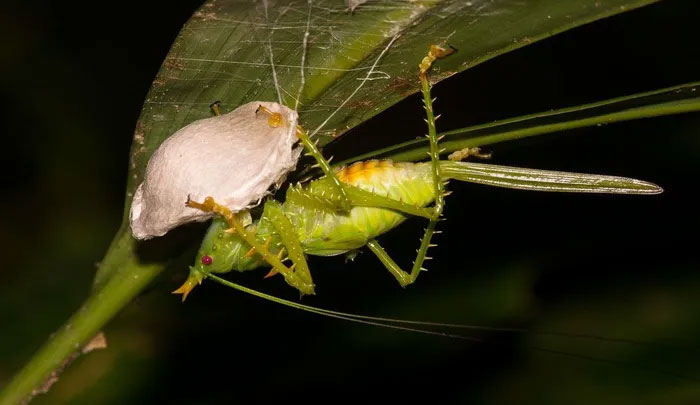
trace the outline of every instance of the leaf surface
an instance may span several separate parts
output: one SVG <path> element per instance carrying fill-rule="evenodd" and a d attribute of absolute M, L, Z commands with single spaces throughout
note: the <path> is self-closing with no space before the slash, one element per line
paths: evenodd
<path fill-rule="evenodd" d="M 587 0 L 571 1 L 547 0 L 515 1 L 511 0 L 369 1 L 350 12 L 341 0 L 297 1 L 250 1 L 218 0 L 206 2 L 187 23 L 176 39 L 159 72 L 147 97 L 137 126 L 132 151 L 125 217 L 135 188 L 140 182 L 149 157 L 162 141 L 177 130 L 193 121 L 210 116 L 209 104 L 221 100 L 223 110 L 228 111 L 251 100 L 279 101 L 299 111 L 302 125 L 320 137 L 320 143 L 324 144 L 418 90 L 417 65 L 431 44 L 447 43 L 459 51 L 439 63 L 432 73 L 433 80 L 438 81 L 499 55 L 580 25 L 651 3 L 656 0 Z"/>

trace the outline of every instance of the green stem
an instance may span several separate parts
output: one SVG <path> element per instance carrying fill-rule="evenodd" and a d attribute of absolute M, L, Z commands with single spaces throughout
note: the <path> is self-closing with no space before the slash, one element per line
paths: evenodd
<path fill-rule="evenodd" d="M 700 99 L 697 92 L 700 87 L 700 82 L 694 82 L 668 88 L 571 107 L 537 113 L 449 131 L 437 135 L 446 137 L 440 144 L 448 153 L 469 147 L 480 146 L 551 133 L 581 128 L 654 117 L 700 111 Z M 425 159 L 426 139 L 418 139 L 397 144 L 335 163 L 336 167 L 363 160 L 380 158 L 401 161 L 417 161 Z"/>
<path fill-rule="evenodd" d="M 56 376 L 74 354 L 84 346 L 106 323 L 164 269 L 164 263 L 140 263 L 135 251 L 136 243 L 132 238 L 128 226 L 123 226 L 117 233 L 100 266 L 99 273 L 106 273 L 105 269 L 115 269 L 113 276 L 99 285 L 73 315 L 44 345 L 24 367 L 14 377 L 0 393 L 0 405 L 24 403 L 36 395 L 49 376 Z"/>

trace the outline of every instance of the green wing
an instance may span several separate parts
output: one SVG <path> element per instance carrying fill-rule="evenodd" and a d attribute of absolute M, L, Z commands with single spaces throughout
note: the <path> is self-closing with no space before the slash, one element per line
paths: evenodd
<path fill-rule="evenodd" d="M 640 194 L 645 195 L 662 193 L 663 189 L 655 184 L 631 178 L 612 176 L 532 169 L 467 162 L 441 161 L 442 174 L 446 177 L 457 180 L 500 187 L 537 191 L 590 193 L 629 194 Z"/>

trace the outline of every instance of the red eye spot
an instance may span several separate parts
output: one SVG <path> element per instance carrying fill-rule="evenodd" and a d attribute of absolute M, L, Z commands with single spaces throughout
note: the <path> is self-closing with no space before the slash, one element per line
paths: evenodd
<path fill-rule="evenodd" d="M 206 255 L 203 255 L 201 259 L 202 264 L 208 266 L 212 264 L 213 260 L 210 256 Z"/>

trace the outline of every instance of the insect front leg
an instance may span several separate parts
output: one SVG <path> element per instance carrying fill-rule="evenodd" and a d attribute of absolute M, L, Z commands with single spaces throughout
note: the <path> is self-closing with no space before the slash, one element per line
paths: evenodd
<path fill-rule="evenodd" d="M 267 219 L 272 225 L 282 241 L 283 246 L 287 253 L 287 256 L 292 260 L 293 266 L 289 269 L 294 271 L 289 274 L 282 273 L 287 283 L 298 289 L 305 294 L 310 294 L 307 291 L 313 292 L 314 286 L 303 249 L 296 233 L 293 225 L 284 213 L 279 203 L 275 201 L 270 200 L 265 203 L 263 217 Z M 273 272 L 277 269 L 273 268 Z"/>
<path fill-rule="evenodd" d="M 296 280 L 301 277 L 295 274 L 294 270 L 289 268 L 283 264 L 277 255 L 271 253 L 265 244 L 258 241 L 254 233 L 247 230 L 237 217 L 237 214 L 232 212 L 226 207 L 215 202 L 212 197 L 206 197 L 204 202 L 200 203 L 189 200 L 186 203 L 188 207 L 195 208 L 207 212 L 212 212 L 222 216 L 230 227 L 226 232 L 236 232 L 254 249 L 256 254 L 260 255 L 265 261 L 284 276 L 286 280 Z M 314 294 L 313 284 L 306 283 L 299 281 L 292 285 L 300 290 L 302 294 Z"/>

